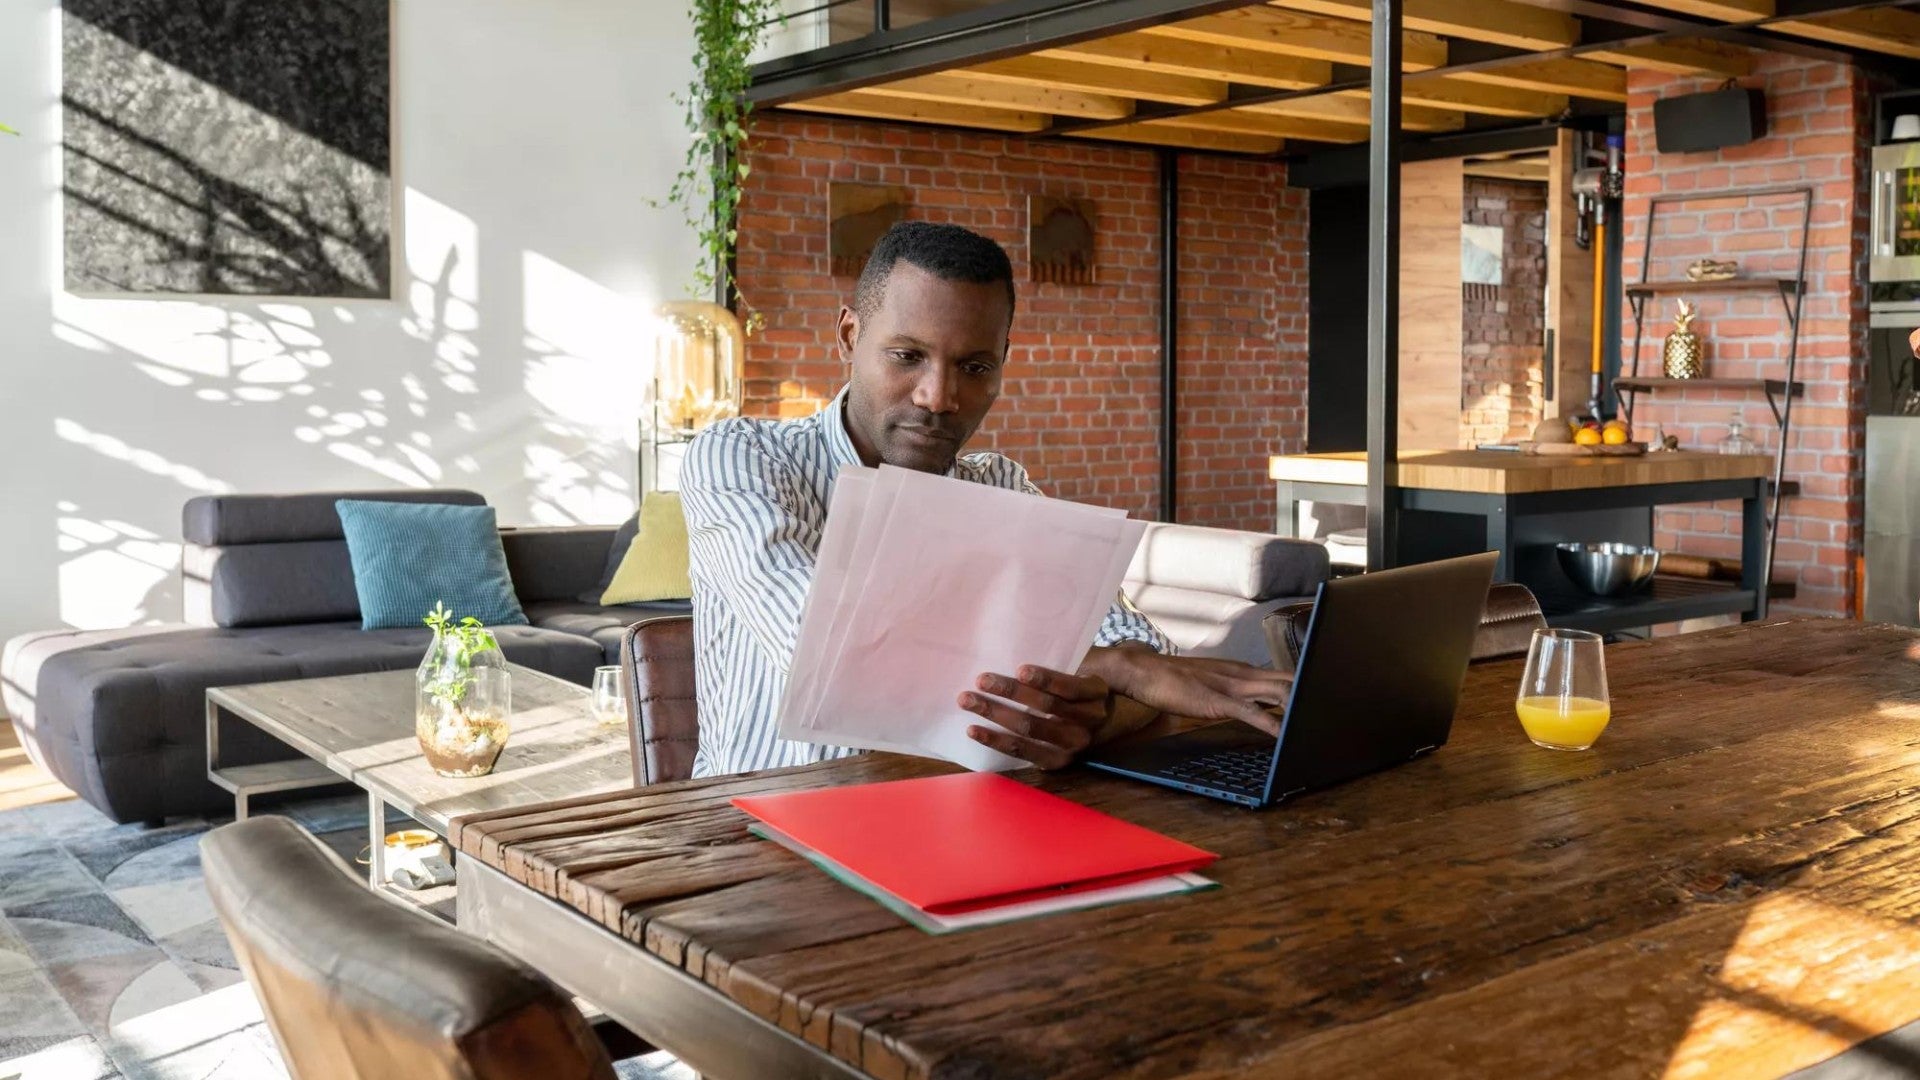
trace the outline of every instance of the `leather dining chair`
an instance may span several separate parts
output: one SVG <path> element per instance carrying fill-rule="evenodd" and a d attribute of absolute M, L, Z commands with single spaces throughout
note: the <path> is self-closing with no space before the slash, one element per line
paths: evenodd
<path fill-rule="evenodd" d="M 205 882 L 220 921 L 258 998 L 290 1074 L 297 1080 L 404 1078 L 408 1080 L 501 1080 L 537 1076 L 545 1080 L 613 1080 L 616 1074 L 605 1049 L 571 1000 L 537 972 L 476 938 L 377 895 L 313 836 L 284 816 L 259 816 L 221 826 L 200 841 Z"/>
<path fill-rule="evenodd" d="M 698 742 L 699 730 L 695 686 L 693 618 L 689 614 L 650 619 L 630 626 L 623 635 L 621 654 L 622 677 L 627 699 L 635 786 L 642 786 L 690 778 Z"/>
<path fill-rule="evenodd" d="M 1473 645 L 1471 660 L 1477 662 L 1526 655 L 1533 631 L 1548 626 L 1536 597 L 1526 586 L 1515 583 L 1497 583 L 1492 586 Z M 1285 656 L 1288 670 L 1296 664 L 1305 639 L 1314 604 L 1307 602 L 1281 608 L 1269 614 L 1262 622 L 1272 654 L 1276 659 Z"/>

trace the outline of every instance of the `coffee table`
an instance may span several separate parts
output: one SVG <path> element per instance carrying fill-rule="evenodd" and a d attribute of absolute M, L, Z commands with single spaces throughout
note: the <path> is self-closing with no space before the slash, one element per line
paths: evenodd
<path fill-rule="evenodd" d="M 464 814 L 511 808 L 634 786 L 628 731 L 624 726 L 603 726 L 592 716 L 588 689 L 522 666 L 512 665 L 510 740 L 490 775 L 456 779 L 438 776 L 427 764 L 414 735 L 415 672 L 405 670 L 212 688 L 207 691 L 208 779 L 235 794 L 235 819 L 248 817 L 252 796 L 351 782 L 368 793 L 369 884 L 382 889 L 386 883 L 384 844 L 387 807 L 398 809 L 445 839 L 449 820 Z M 237 720 L 257 727 L 306 755 L 298 760 L 232 766 L 221 761 L 221 728 Z"/>

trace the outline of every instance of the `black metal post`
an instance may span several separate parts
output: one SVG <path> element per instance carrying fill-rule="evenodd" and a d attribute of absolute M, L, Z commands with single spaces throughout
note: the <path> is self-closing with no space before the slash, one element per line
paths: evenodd
<path fill-rule="evenodd" d="M 1397 511 L 1399 296 L 1401 184 L 1402 0 L 1372 0 L 1371 28 L 1368 268 L 1367 403 L 1367 569 L 1380 570 L 1394 565 L 1397 548 Z"/>
<path fill-rule="evenodd" d="M 890 0 L 874 0 L 874 32 L 885 32 L 891 29 L 890 21 Z"/>
<path fill-rule="evenodd" d="M 1161 434 L 1160 520 L 1167 522 L 1176 521 L 1178 438 L 1177 352 L 1178 298 L 1178 152 L 1164 149 L 1158 152 L 1160 179 L 1160 209 L 1159 222 L 1161 246 L 1160 284 Z"/>

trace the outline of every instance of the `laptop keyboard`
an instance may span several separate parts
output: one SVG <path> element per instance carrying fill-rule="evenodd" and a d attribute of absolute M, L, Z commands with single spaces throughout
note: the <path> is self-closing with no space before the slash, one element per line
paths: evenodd
<path fill-rule="evenodd" d="M 1218 752 L 1190 759 L 1167 769 L 1164 774 L 1179 781 L 1244 792 L 1258 792 L 1266 783 L 1273 759 L 1272 750 L 1237 749 Z"/>

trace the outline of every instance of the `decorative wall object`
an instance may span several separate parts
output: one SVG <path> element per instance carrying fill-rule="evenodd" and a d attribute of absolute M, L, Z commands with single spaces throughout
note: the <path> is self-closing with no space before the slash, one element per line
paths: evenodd
<path fill-rule="evenodd" d="M 888 229 L 905 217 L 909 195 L 904 187 L 834 182 L 829 185 L 829 213 L 830 219 L 829 252 L 832 274 L 839 276 L 855 276 L 859 274 L 873 248 Z"/>
<path fill-rule="evenodd" d="M 1063 284 L 1089 285 L 1094 283 L 1096 259 L 1094 226 L 1095 210 L 1091 200 L 1053 196 L 1035 195 L 1029 198 L 1029 245 L 1030 273 L 1033 281 Z"/>
<path fill-rule="evenodd" d="M 391 281 L 389 65 L 389 0 L 227 0 L 218 4 L 177 0 L 66 0 L 63 11 L 65 285 L 79 291 L 346 297 L 387 297 Z"/>
<path fill-rule="evenodd" d="M 1503 282 L 1503 255 L 1505 243 L 1504 228 L 1496 225 L 1462 224 L 1461 229 L 1461 277 L 1464 295 L 1470 300 L 1496 300 L 1498 291 Z"/>
<path fill-rule="evenodd" d="M 1665 337 L 1663 345 L 1663 366 L 1666 377 L 1676 379 L 1700 378 L 1704 375 L 1704 360 L 1702 338 L 1689 327 L 1697 314 L 1689 300 L 1678 300 L 1678 307 L 1673 330 Z"/>

